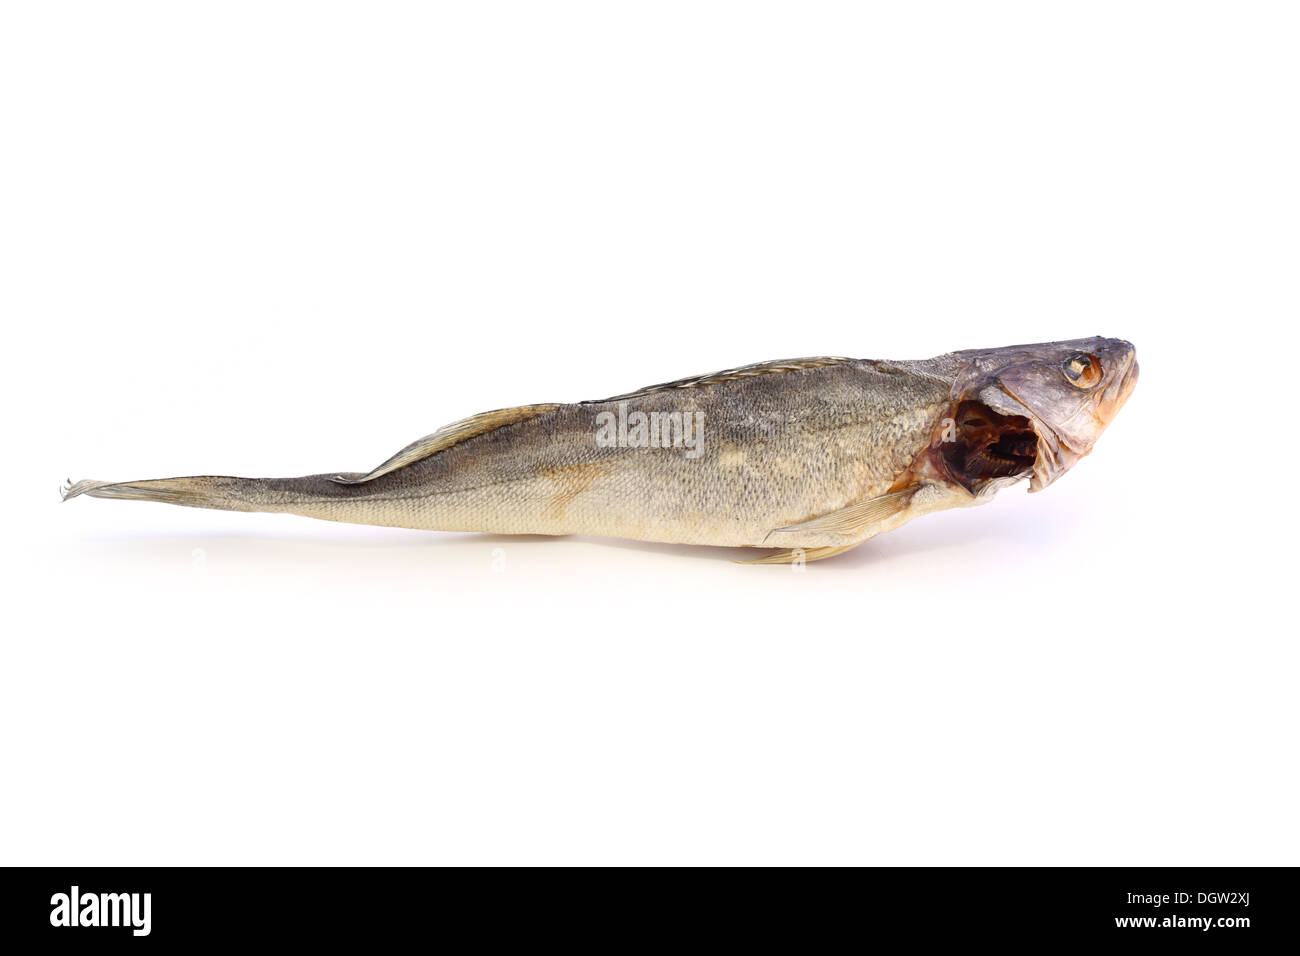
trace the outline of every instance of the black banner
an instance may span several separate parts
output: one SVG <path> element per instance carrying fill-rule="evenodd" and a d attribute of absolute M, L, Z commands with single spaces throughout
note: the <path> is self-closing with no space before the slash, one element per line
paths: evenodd
<path fill-rule="evenodd" d="M 593 892 L 586 874 L 511 874 L 414 869 L 141 869 L 7 869 L 0 913 L 7 934 L 40 945 L 76 942 L 90 946 L 260 942 L 391 943 L 435 933 L 470 932 L 487 941 L 507 932 L 532 934 L 536 941 L 599 940 L 619 946 L 625 937 L 640 942 L 730 942 L 752 936 L 791 944 L 902 938 L 959 942 L 1001 941 L 1202 944 L 1230 947 L 1285 943 L 1296 935 L 1293 869 L 845 869 L 816 873 L 715 873 L 700 882 L 678 872 L 655 888 L 655 874 L 606 874 Z"/>

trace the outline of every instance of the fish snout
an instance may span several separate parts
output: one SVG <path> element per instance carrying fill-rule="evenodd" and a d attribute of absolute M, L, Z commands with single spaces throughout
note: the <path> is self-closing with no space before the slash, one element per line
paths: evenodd
<path fill-rule="evenodd" d="M 1126 402 L 1136 385 L 1139 373 L 1135 347 L 1126 340 L 1109 340 L 1099 357 L 1107 380 L 1096 396 L 1096 416 L 1103 426 L 1110 424 Z"/>

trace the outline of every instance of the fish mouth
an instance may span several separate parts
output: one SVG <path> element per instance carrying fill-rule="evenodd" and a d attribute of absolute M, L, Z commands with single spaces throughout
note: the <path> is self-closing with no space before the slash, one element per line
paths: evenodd
<path fill-rule="evenodd" d="M 1097 416 L 1105 426 L 1110 424 L 1131 395 L 1137 383 L 1139 375 L 1139 367 L 1134 353 L 1130 352 L 1125 370 L 1101 392 L 1097 400 Z"/>

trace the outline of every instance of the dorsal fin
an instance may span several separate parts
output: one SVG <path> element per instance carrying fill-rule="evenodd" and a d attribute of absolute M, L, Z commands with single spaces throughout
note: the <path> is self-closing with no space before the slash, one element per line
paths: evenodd
<path fill-rule="evenodd" d="M 524 421 L 548 413 L 560 407 L 558 403 L 512 407 L 484 412 L 450 424 L 408 445 L 375 469 L 363 475 L 335 475 L 332 480 L 341 484 L 357 484 L 364 483 L 431 456 L 468 439 L 508 425 Z"/>
<path fill-rule="evenodd" d="M 698 376 L 690 377 L 642 388 L 635 391 L 600 400 L 587 401 L 581 404 L 593 404 L 627 400 L 666 390 L 695 388 L 743 378 L 851 363 L 854 359 L 843 357 L 809 357 L 804 358 L 757 363 Z"/>

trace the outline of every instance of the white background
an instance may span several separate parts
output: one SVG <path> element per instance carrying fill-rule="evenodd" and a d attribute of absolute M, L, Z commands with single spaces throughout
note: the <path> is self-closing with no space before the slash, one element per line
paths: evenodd
<path fill-rule="evenodd" d="M 370 3 L 7 4 L 0 27 L 0 301 L 4 323 L 4 628 L 0 656 L 0 861 L 27 864 L 444 863 L 1296 864 L 1300 850 L 1294 540 L 1300 156 L 1296 8 L 1266 4 Z M 450 419 L 509 404 L 586 399 L 751 361 L 827 353 L 887 359 L 1096 334 L 1132 339 L 1144 372 L 1134 396 L 1089 459 L 1040 496 L 1011 490 L 989 507 L 932 516 L 807 571 L 733 565 L 731 551 L 584 539 L 481 538 L 84 499 L 59 503 L 61 480 L 364 470 Z"/>

